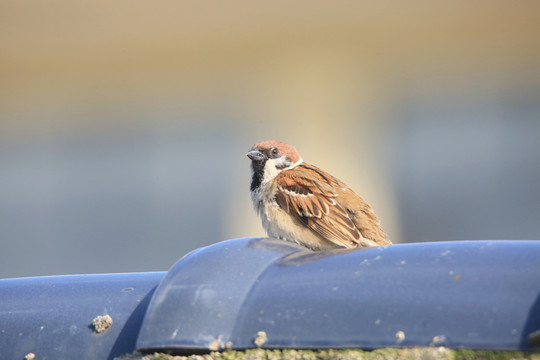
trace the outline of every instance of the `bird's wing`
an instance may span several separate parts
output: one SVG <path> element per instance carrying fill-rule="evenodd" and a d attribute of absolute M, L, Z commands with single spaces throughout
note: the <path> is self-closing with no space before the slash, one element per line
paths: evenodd
<path fill-rule="evenodd" d="M 312 230 L 333 243 L 346 248 L 356 247 L 363 237 L 346 209 L 339 204 L 336 200 L 338 193 L 345 185 L 335 178 L 312 165 L 303 163 L 293 168 L 282 172 L 276 177 L 278 188 L 276 195 L 276 201 L 281 208 L 299 220 Z"/>

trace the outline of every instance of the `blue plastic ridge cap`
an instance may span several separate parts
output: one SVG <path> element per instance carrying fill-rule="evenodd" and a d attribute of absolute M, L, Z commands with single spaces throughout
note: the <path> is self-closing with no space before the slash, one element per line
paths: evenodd
<path fill-rule="evenodd" d="M 141 351 L 165 350 L 175 352 L 195 352 L 227 349 L 272 348 L 355 348 L 372 349 L 380 347 L 439 346 L 478 349 L 529 350 L 534 348 L 529 337 L 540 327 L 540 241 L 461 241 L 401 244 L 367 249 L 313 252 L 297 245 L 274 239 L 248 238 L 221 242 L 192 252 L 177 262 L 162 280 L 149 305 L 136 346 Z"/>

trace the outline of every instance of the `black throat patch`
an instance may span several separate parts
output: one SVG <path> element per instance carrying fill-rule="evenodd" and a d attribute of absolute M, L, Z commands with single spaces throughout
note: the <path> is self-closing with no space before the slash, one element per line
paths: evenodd
<path fill-rule="evenodd" d="M 250 190 L 253 191 L 259 188 L 262 182 L 264 175 L 264 169 L 267 159 L 265 158 L 264 160 L 260 161 L 252 161 L 251 165 L 253 170 L 253 173 L 251 181 Z"/>

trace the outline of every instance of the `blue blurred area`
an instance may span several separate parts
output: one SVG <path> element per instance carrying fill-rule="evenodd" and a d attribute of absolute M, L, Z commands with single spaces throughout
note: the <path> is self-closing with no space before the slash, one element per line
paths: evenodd
<path fill-rule="evenodd" d="M 74 134 L 62 138 L 44 139 L 24 146 L 12 143 L 0 159 L 1 177 L 0 225 L 2 240 L 1 271 L 8 275 L 18 275 L 9 269 L 23 268 L 26 275 L 34 272 L 61 273 L 70 268 L 77 272 L 113 272 L 122 269 L 133 271 L 165 269 L 187 251 L 219 240 L 223 236 L 221 218 L 228 201 L 227 190 L 235 180 L 233 176 L 225 176 L 218 182 L 214 181 L 217 173 L 230 173 L 229 165 L 223 159 L 224 155 L 234 157 L 233 129 L 218 125 L 210 129 L 169 128 L 156 131 L 139 131 Z M 200 147 L 202 142 L 209 145 Z"/>
<path fill-rule="evenodd" d="M 460 94 L 431 94 L 407 99 L 397 106 L 395 126 L 390 130 L 394 144 L 393 151 L 388 157 L 399 210 L 404 237 L 408 242 L 443 240 L 476 239 L 540 239 L 540 103 L 537 97 L 538 89 L 526 88 L 519 91 L 507 90 L 497 94 L 481 92 Z"/>

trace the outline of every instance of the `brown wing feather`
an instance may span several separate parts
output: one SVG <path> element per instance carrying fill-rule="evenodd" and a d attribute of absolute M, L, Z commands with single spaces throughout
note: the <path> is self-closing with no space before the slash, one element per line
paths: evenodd
<path fill-rule="evenodd" d="M 280 190 L 276 196 L 276 201 L 281 208 L 294 216 L 324 238 L 340 246 L 347 247 L 356 247 L 362 238 L 361 234 L 346 209 L 336 202 L 337 194 L 334 189 L 344 186 L 341 182 L 311 165 L 302 164 L 295 168 L 284 171 L 276 178 Z"/>

